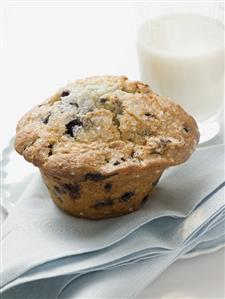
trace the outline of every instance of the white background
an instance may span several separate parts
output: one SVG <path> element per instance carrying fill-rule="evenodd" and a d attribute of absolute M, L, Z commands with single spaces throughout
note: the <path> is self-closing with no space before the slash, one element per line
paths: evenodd
<path fill-rule="evenodd" d="M 3 1 L 2 20 L 3 37 L 2 76 L 3 116 L 3 146 L 7 145 L 10 137 L 14 135 L 17 121 L 25 112 L 46 98 L 61 86 L 71 80 L 87 76 L 104 74 L 125 75 L 132 79 L 139 79 L 138 64 L 135 44 L 137 26 L 149 15 L 156 14 L 160 11 L 165 10 L 165 3 L 158 4 L 154 2 L 147 5 L 143 3 L 97 3 L 59 2 L 53 1 L 37 2 Z M 224 280 L 225 275 L 224 264 L 224 250 L 216 253 L 184 261 L 178 261 L 166 271 L 141 294 L 138 298 L 159 298 L 163 299 L 170 298 L 225 298 Z M 205 4 L 191 4 L 179 3 L 169 3 L 171 10 L 182 9 L 186 11 Z M 16 173 L 18 168 L 12 167 L 14 177 L 20 178 L 21 174 Z"/>

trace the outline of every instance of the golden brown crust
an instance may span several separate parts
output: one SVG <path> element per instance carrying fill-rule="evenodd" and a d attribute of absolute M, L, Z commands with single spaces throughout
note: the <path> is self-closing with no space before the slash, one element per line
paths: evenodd
<path fill-rule="evenodd" d="M 119 201 L 108 207 L 96 210 L 94 214 L 88 212 L 89 206 L 88 193 L 101 188 L 102 182 L 94 182 L 95 187 L 90 187 L 86 179 L 88 174 L 100 174 L 111 179 L 113 184 L 122 178 L 125 183 L 125 176 L 129 176 L 129 180 L 126 179 L 126 184 L 128 187 L 133 174 L 137 174 L 149 183 L 149 177 L 154 169 L 160 169 L 160 173 L 169 166 L 179 164 L 187 160 L 197 145 L 199 138 L 199 133 L 195 120 L 190 116 L 178 105 L 166 98 L 158 96 L 147 85 L 140 82 L 131 82 L 125 77 L 103 76 L 101 77 L 91 77 L 73 82 L 61 89 L 42 104 L 34 108 L 23 117 L 18 124 L 15 146 L 16 150 L 27 160 L 38 166 L 44 175 L 46 183 L 54 200 L 60 205 L 52 189 L 57 182 L 56 177 L 66 180 L 63 184 L 75 183 L 84 185 L 87 190 L 81 197 L 84 204 L 79 205 L 76 200 L 76 207 L 72 208 L 68 200 L 60 207 L 74 214 L 85 213 L 84 217 L 99 218 L 128 212 L 131 207 L 127 204 L 125 209 Z M 132 208 L 138 207 L 144 194 L 137 188 L 133 201 Z M 150 191 L 150 185 L 143 189 L 145 193 Z M 155 173 L 150 180 L 151 184 L 157 177 Z M 141 185 L 141 180 L 137 179 L 137 185 Z M 118 194 L 111 194 L 114 200 Z M 60 195 L 66 198 L 66 192 Z M 122 192 L 121 186 L 117 191 Z M 143 173 L 148 177 L 144 179 Z M 110 212 L 106 212 L 107 208 Z"/>

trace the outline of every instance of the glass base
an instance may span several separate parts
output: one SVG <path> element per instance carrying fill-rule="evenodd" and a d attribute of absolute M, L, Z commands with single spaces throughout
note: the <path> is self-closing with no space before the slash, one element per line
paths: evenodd
<path fill-rule="evenodd" d="M 205 143 L 210 140 L 217 136 L 220 131 L 220 124 L 216 121 L 206 121 L 204 122 L 199 122 L 198 125 L 200 133 L 200 139 L 199 144 L 201 144 Z"/>

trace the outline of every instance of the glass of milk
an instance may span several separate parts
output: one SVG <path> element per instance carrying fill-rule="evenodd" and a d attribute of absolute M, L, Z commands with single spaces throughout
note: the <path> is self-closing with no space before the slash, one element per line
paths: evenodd
<path fill-rule="evenodd" d="M 220 129 L 218 121 L 218 116 L 222 113 L 224 105 L 224 25 L 212 18 L 205 16 L 190 14 L 175 14 L 153 18 L 148 20 L 139 27 L 137 43 L 140 69 L 142 81 L 148 83 L 153 90 L 161 95 L 169 97 L 179 104 L 198 121 L 201 137 L 200 142 L 205 142 L 212 138 L 218 133 Z"/>

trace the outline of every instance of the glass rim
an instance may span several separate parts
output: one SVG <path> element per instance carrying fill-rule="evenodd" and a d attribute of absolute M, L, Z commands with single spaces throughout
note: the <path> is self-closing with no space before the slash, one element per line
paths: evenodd
<path fill-rule="evenodd" d="M 189 17 L 199 19 L 199 18 L 207 20 L 214 23 L 218 28 L 222 29 L 223 33 L 223 37 L 225 38 L 225 27 L 223 23 L 216 19 L 212 17 L 204 15 L 193 13 L 168 13 L 170 14 L 165 14 L 160 16 L 152 17 L 154 18 L 147 19 L 140 25 L 137 32 L 137 36 L 136 40 L 137 46 L 140 46 L 145 50 L 155 55 L 159 55 L 161 56 L 173 58 L 173 57 L 177 59 L 180 58 L 190 58 L 191 59 L 195 58 L 199 58 L 199 56 L 206 55 L 213 55 L 216 53 L 220 52 L 224 52 L 225 47 L 224 42 L 222 46 L 218 46 L 209 50 L 194 53 L 193 52 L 191 56 L 189 53 L 176 53 L 172 52 L 155 47 L 151 47 L 148 43 L 145 42 L 141 36 L 147 25 L 153 23 L 158 20 L 163 19 L 169 19 L 175 17 Z"/>

